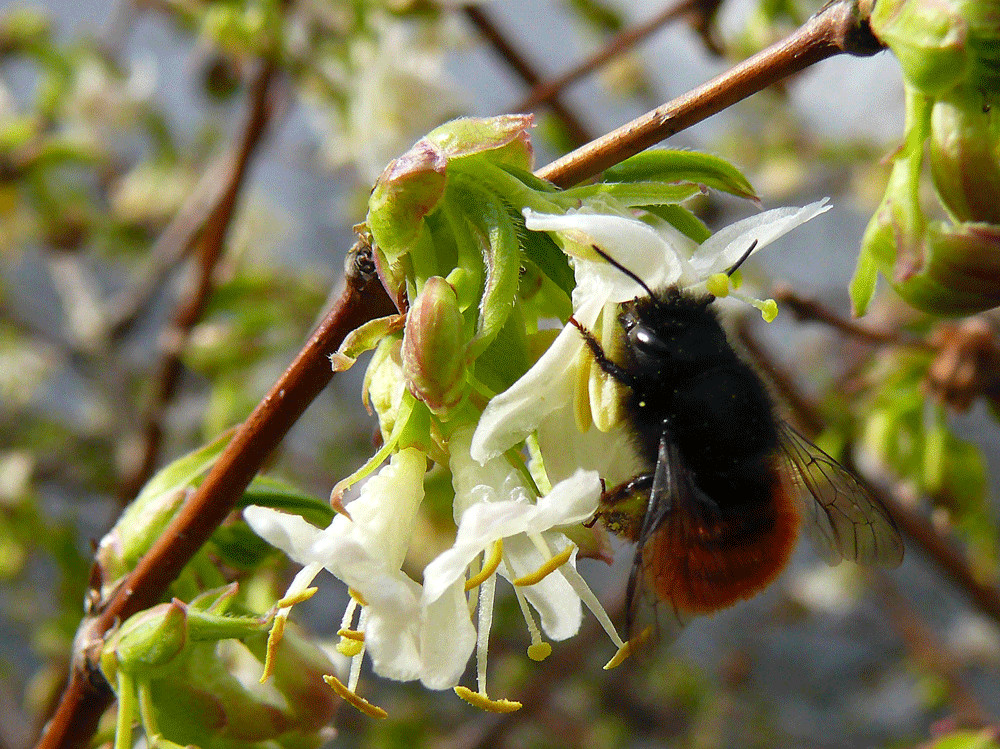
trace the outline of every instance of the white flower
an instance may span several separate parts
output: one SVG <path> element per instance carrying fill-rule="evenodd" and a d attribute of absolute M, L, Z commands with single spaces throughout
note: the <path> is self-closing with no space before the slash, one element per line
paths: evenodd
<path fill-rule="evenodd" d="M 586 329 L 593 330 L 603 310 L 606 320 L 614 320 L 614 306 L 645 293 L 640 285 L 609 263 L 595 259 L 592 244 L 622 264 L 654 290 L 676 284 L 688 289 L 704 288 L 704 284 L 736 263 L 755 241 L 757 251 L 794 228 L 828 209 L 825 199 L 800 208 L 783 208 L 767 211 L 735 223 L 715 233 L 699 246 L 665 221 L 645 222 L 628 216 L 579 212 L 554 215 L 524 210 L 528 230 L 554 232 L 572 257 L 577 284 L 573 294 L 574 318 Z M 583 338 L 575 327 L 567 324 L 535 365 L 507 390 L 493 398 L 486 407 L 471 444 L 471 455 L 482 464 L 528 437 L 552 411 L 571 400 L 584 348 Z"/>
<path fill-rule="evenodd" d="M 258 507 L 247 508 L 243 515 L 256 533 L 306 567 L 289 590 L 289 597 L 301 592 L 322 567 L 346 583 L 362 603 L 363 641 L 376 673 L 401 681 L 419 679 L 428 687 L 438 689 L 451 687 L 459 681 L 475 642 L 475 631 L 470 621 L 461 580 L 445 588 L 434 601 L 421 605 L 421 586 L 401 571 L 423 491 L 426 455 L 411 447 L 393 455 L 390 463 L 362 487 L 360 497 L 349 505 L 350 518 L 339 514 L 325 530 L 318 529 L 296 516 Z"/>

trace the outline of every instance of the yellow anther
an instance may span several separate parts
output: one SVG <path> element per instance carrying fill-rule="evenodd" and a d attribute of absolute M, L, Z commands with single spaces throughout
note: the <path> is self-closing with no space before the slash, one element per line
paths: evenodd
<path fill-rule="evenodd" d="M 318 588 L 314 587 L 309 587 L 299 593 L 280 599 L 277 603 L 278 608 L 289 608 L 294 605 L 301 603 L 309 599 L 317 592 Z"/>
<path fill-rule="evenodd" d="M 364 648 L 364 643 L 356 640 L 343 638 L 337 643 L 336 647 L 337 651 L 346 657 L 352 658 L 360 654 Z"/>
<path fill-rule="evenodd" d="M 552 648 L 550 644 L 546 642 L 539 642 L 529 646 L 527 649 L 527 654 L 529 658 L 537 662 L 545 660 L 552 653 Z"/>
<path fill-rule="evenodd" d="M 338 636 L 351 640 L 360 642 L 364 642 L 365 639 L 364 632 L 345 628 L 343 628 L 337 631 Z"/>
<path fill-rule="evenodd" d="M 489 558 L 484 563 L 483 569 L 477 574 L 472 577 L 466 582 L 464 587 L 465 591 L 469 591 L 479 586 L 493 575 L 499 566 L 502 558 L 503 548 L 503 543 L 502 539 L 498 539 L 494 544 L 493 549 Z"/>
<path fill-rule="evenodd" d="M 776 301 L 772 299 L 765 299 L 754 305 L 756 307 L 760 310 L 763 320 L 768 323 L 772 322 L 778 315 L 778 307 Z"/>
<path fill-rule="evenodd" d="M 363 606 L 369 605 L 360 592 L 352 588 L 348 588 L 349 595 L 358 603 Z"/>
<path fill-rule="evenodd" d="M 613 669 L 619 665 L 648 639 L 652 631 L 651 627 L 647 627 L 635 637 L 624 643 L 618 650 L 616 654 L 603 668 L 607 670 Z"/>
<path fill-rule="evenodd" d="M 278 615 L 275 619 L 269 634 L 266 650 L 265 661 L 262 675 L 260 679 L 260 683 L 264 684 L 273 672 L 275 665 L 275 656 L 276 650 L 282 639 L 286 621 L 286 617 Z"/>
<path fill-rule="evenodd" d="M 730 292 L 730 278 L 724 273 L 714 273 L 706 279 L 706 289 L 709 293 L 718 298 L 725 298 Z"/>
<path fill-rule="evenodd" d="M 512 584 L 520 587 L 533 585 L 539 582 L 568 561 L 573 552 L 577 548 L 574 544 L 569 544 L 559 553 L 552 557 L 534 572 L 515 579 Z"/>
<path fill-rule="evenodd" d="M 500 713 L 510 713 L 519 709 L 523 706 L 520 702 L 504 699 L 496 700 L 492 700 L 485 695 L 475 692 L 463 686 L 458 686 L 453 689 L 457 696 L 474 706 L 487 712 Z"/>
<path fill-rule="evenodd" d="M 324 675 L 322 679 L 332 688 L 335 693 L 362 713 L 372 718 L 383 719 L 387 717 L 387 712 L 380 707 L 374 705 L 350 690 L 335 676 L 331 675 Z"/>

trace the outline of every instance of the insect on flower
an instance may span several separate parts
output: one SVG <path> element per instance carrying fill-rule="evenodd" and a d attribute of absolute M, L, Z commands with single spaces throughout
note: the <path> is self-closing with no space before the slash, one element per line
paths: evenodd
<path fill-rule="evenodd" d="M 647 292 L 621 305 L 618 320 L 624 334 L 621 361 L 612 360 L 595 336 L 572 318 L 600 368 L 628 389 L 623 396 L 625 421 L 646 467 L 642 473 L 604 492 L 597 517 L 613 532 L 637 543 L 628 592 L 629 629 L 638 587 L 642 583 L 671 608 L 678 626 L 689 616 L 714 612 L 755 595 L 770 583 L 787 564 L 802 524 L 831 565 L 846 559 L 868 565 L 897 566 L 903 558 L 903 544 L 895 524 L 885 507 L 844 467 L 777 417 L 770 395 L 757 373 L 734 351 L 712 307 L 714 295 L 697 295 L 676 285 L 656 290 L 595 245 L 594 250 Z M 752 252 L 756 242 L 731 269 L 730 276 Z"/>

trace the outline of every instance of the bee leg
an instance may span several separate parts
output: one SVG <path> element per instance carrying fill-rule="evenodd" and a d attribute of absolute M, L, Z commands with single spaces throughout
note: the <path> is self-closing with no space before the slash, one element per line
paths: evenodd
<path fill-rule="evenodd" d="M 574 325 L 579 330 L 599 367 L 610 376 L 629 387 L 634 389 L 638 383 L 635 377 L 629 372 L 612 361 L 606 354 L 600 343 L 592 333 L 585 328 L 571 315 L 568 322 Z"/>
<path fill-rule="evenodd" d="M 602 505 L 614 505 L 626 499 L 636 493 L 649 490 L 653 486 L 654 473 L 646 473 L 635 476 L 623 483 L 602 492 L 601 501 Z"/>

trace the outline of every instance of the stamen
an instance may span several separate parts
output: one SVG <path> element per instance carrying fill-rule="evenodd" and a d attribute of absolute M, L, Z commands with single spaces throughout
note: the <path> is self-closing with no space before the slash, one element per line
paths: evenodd
<path fill-rule="evenodd" d="M 348 590 L 349 594 L 356 602 L 362 606 L 366 606 L 369 605 L 361 593 L 354 589 L 349 587 Z"/>
<path fill-rule="evenodd" d="M 378 719 L 383 719 L 387 717 L 387 712 L 382 708 L 372 704 L 349 689 L 333 675 L 324 675 L 323 679 L 333 690 L 337 694 L 345 701 L 367 716 Z"/>
<path fill-rule="evenodd" d="M 651 627 L 647 627 L 635 637 L 630 639 L 620 647 L 614 657 L 604 666 L 604 670 L 610 670 L 620 665 L 623 661 L 648 640 L 652 630 Z"/>
<path fill-rule="evenodd" d="M 580 598 L 583 604 L 593 613 L 612 641 L 618 648 L 622 648 L 625 644 L 619 636 L 609 616 L 602 605 L 577 570 L 572 565 L 566 565 L 559 569 L 561 573 Z"/>
<path fill-rule="evenodd" d="M 365 642 L 365 637 L 364 632 L 348 629 L 339 629 L 337 635 L 347 639 L 359 642 Z"/>
<path fill-rule="evenodd" d="M 290 609 L 292 606 L 310 599 L 319 589 L 315 587 L 309 587 L 297 594 L 287 595 L 276 603 L 278 608 L 286 608 Z"/>
<path fill-rule="evenodd" d="M 315 577 L 324 567 L 318 563 L 310 563 L 297 573 L 284 596 L 277 604 L 281 607 L 275 616 L 268 638 L 264 665 L 260 683 L 264 683 L 273 672 L 275 666 L 274 657 L 282 638 L 287 618 L 293 605 L 312 596 L 316 589 L 308 587 Z"/>
<path fill-rule="evenodd" d="M 486 697 L 486 673 L 489 637 L 492 621 L 495 587 L 496 577 L 491 577 L 480 587 L 479 606 L 479 625 L 477 629 L 477 686 L 480 694 Z"/>
<path fill-rule="evenodd" d="M 542 661 L 550 655 L 552 650 L 551 645 L 542 640 L 540 630 L 535 622 L 526 598 L 521 590 L 515 586 L 514 591 L 531 638 L 531 645 L 527 648 L 527 653 L 530 658 L 535 661 Z M 506 566 L 510 567 L 509 562 Z"/>
<path fill-rule="evenodd" d="M 478 708 L 487 712 L 500 713 L 510 713 L 519 709 L 523 706 L 520 702 L 503 699 L 497 700 L 489 699 L 486 695 L 474 692 L 466 687 L 462 686 L 456 686 L 454 690 L 457 696 Z"/>
<path fill-rule="evenodd" d="M 715 273 L 708 277 L 705 281 L 706 290 L 711 294 L 717 298 L 723 298 L 729 295 L 731 290 L 730 277 L 724 273 Z"/>
<path fill-rule="evenodd" d="M 360 676 L 360 672 L 365 648 L 365 644 L 362 640 L 360 649 L 352 658 L 348 684 L 351 691 L 356 692 Z M 359 619 L 358 630 L 364 632 L 367 617 L 367 609 L 362 609 Z"/>
<path fill-rule="evenodd" d="M 551 557 L 534 572 L 517 578 L 513 582 L 513 586 L 527 586 L 536 584 L 567 562 L 570 558 L 577 547 L 574 544 L 570 543 L 559 553 Z"/>
<path fill-rule="evenodd" d="M 481 585 L 487 579 L 495 573 L 501 561 L 503 550 L 503 541 L 502 538 L 495 542 L 490 556 L 485 562 L 481 571 L 468 579 L 464 587 L 465 591 L 467 592 Z"/>
<path fill-rule="evenodd" d="M 275 658 L 276 650 L 282 639 L 287 617 L 287 613 L 283 614 L 280 612 L 275 618 L 269 634 L 266 648 L 265 661 L 262 675 L 259 681 L 262 685 L 270 677 L 274 670 L 275 666 Z"/>

